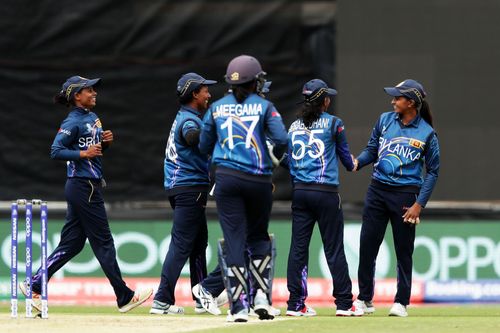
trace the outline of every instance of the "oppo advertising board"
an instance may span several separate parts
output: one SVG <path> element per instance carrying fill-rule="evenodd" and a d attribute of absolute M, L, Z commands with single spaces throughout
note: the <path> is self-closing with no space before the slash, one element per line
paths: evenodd
<path fill-rule="evenodd" d="M 435 301 L 447 300 L 452 301 L 469 300 L 496 301 L 500 300 L 500 228 L 498 222 L 479 222 L 475 221 L 454 223 L 450 222 L 425 221 L 418 227 L 415 244 L 413 280 L 424 283 L 424 300 Z M 111 225 L 116 245 L 119 264 L 124 277 L 159 278 L 162 264 L 170 242 L 171 222 L 156 221 L 140 222 L 130 222 L 112 221 Z M 104 277 L 102 271 L 88 245 L 83 251 L 56 274 L 53 278 L 82 277 Z M 287 221 L 271 222 L 270 230 L 275 234 L 277 245 L 276 278 L 286 278 L 286 266 L 291 234 L 291 223 Z M 396 278 L 395 264 L 396 260 L 393 248 L 392 234 L 389 226 L 377 260 L 376 276 L 379 281 Z M 8 275 L 10 263 L 10 231 L 8 222 L 0 225 L 0 294 L 3 299 L 8 295 Z M 315 230 L 310 247 L 309 276 L 317 281 L 330 278 L 319 235 L 319 230 Z M 360 224 L 347 221 L 345 228 L 345 249 L 351 277 L 356 280 L 357 273 Z M 208 270 L 213 269 L 217 263 L 216 252 L 216 241 L 222 235 L 218 222 L 209 223 L 209 245 L 207 249 Z M 49 228 L 49 253 L 57 245 L 63 221 L 51 221 Z M 21 226 L 19 232 L 19 273 L 21 278 L 24 272 L 24 242 L 25 234 Z M 33 252 L 34 266 L 39 267 L 39 237 L 36 224 L 33 229 Z M 189 277 L 189 269 L 186 264 L 180 277 Z"/>

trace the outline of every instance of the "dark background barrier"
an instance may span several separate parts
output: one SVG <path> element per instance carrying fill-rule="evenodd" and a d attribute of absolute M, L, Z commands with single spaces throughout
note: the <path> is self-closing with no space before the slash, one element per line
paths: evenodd
<path fill-rule="evenodd" d="M 273 83 L 269 97 L 281 112 L 288 127 L 293 120 L 302 84 L 313 77 L 320 77 L 340 91 L 334 106 L 335 112 L 344 120 L 352 149 L 356 153 L 362 149 L 379 114 L 390 109 L 389 99 L 382 91 L 382 86 L 393 85 L 408 77 L 420 80 L 427 89 L 441 143 L 442 157 L 441 177 L 432 200 L 493 200 L 499 198 L 500 177 L 494 167 L 500 163 L 496 147 L 500 117 L 495 96 L 499 78 L 500 44 L 498 18 L 500 3 L 496 1 L 469 1 L 411 2 L 394 0 L 370 1 L 235 1 L 214 1 L 106 0 L 69 3 L 51 0 L 32 1 L 10 1 L 2 6 L 0 44 L 0 201 L 23 197 L 40 197 L 50 200 L 63 200 L 65 164 L 49 159 L 50 145 L 67 110 L 51 103 L 51 99 L 65 79 L 74 74 L 103 78 L 95 111 L 100 116 L 105 129 L 113 129 L 116 142 L 106 154 L 104 162 L 105 173 L 109 186 L 106 196 L 109 201 L 163 200 L 163 158 L 168 132 L 178 107 L 175 92 L 176 83 L 181 74 L 192 71 L 222 82 L 210 90 L 215 100 L 227 89 L 223 81 L 227 61 L 240 54 L 251 54 L 259 59 Z M 345 201 L 358 202 L 363 200 L 370 172 L 368 168 L 357 175 L 342 173 L 342 193 Z M 289 180 L 285 170 L 277 170 L 275 177 L 277 199 L 286 200 L 290 198 Z"/>
<path fill-rule="evenodd" d="M 78 74 L 88 77 L 103 77 L 103 84 L 99 89 L 98 104 L 94 111 L 101 117 L 104 128 L 114 130 L 115 144 L 105 155 L 105 174 L 109 185 L 107 200 L 152 200 L 165 199 L 163 191 L 163 168 L 164 150 L 170 127 L 178 107 L 175 91 L 178 78 L 184 73 L 194 71 L 208 78 L 219 80 L 221 84 L 211 89 L 214 99 L 221 97 L 227 88 L 223 80 L 227 63 L 239 54 L 251 54 L 259 59 L 273 84 L 271 96 L 289 125 L 303 82 L 321 73 L 332 83 L 334 48 L 334 3 L 323 2 L 303 10 L 304 2 L 284 1 L 113 1 L 109 0 L 68 3 L 50 0 L 37 2 L 20 1 L 3 8 L 5 13 L 0 20 L 0 26 L 4 32 L 0 37 L 0 56 L 1 160 L 0 167 L 2 176 L 0 198 L 6 200 L 21 197 L 41 197 L 51 200 L 62 199 L 66 165 L 49 159 L 49 149 L 59 125 L 66 113 L 65 108 L 51 104 L 51 99 L 68 76 Z M 280 187 L 280 197 L 288 197 L 288 187 Z M 288 180 L 282 176 L 281 182 L 288 184 Z"/>
<path fill-rule="evenodd" d="M 407 78 L 414 78 L 421 82 L 426 90 L 441 148 L 441 165 L 440 176 L 431 200 L 500 200 L 500 174 L 496 170 L 500 164 L 498 141 L 500 137 L 500 115 L 496 91 L 500 84 L 500 26 L 497 19 L 500 14 L 500 2 L 491 0 L 481 1 L 458 0 L 454 1 L 398 1 L 394 0 L 364 1 L 338 1 L 337 22 L 337 84 L 339 88 L 338 105 L 339 116 L 343 118 L 346 124 L 352 150 L 357 152 L 365 146 L 372 128 L 380 113 L 391 110 L 390 99 L 383 91 L 383 87 L 397 84 Z M 371 168 L 366 168 L 361 175 L 352 176 L 343 174 L 343 195 L 346 200 L 358 200 L 363 197 L 370 176 Z"/>

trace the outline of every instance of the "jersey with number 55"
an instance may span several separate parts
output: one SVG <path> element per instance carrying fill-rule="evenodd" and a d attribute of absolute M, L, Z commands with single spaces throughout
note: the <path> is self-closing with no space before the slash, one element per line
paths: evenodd
<path fill-rule="evenodd" d="M 212 104 L 204 116 L 199 147 L 202 153 L 212 154 L 212 161 L 215 165 L 232 169 L 254 175 L 271 175 L 273 167 L 266 143 L 266 136 L 277 146 L 285 146 L 287 141 L 287 133 L 280 115 L 271 102 L 255 94 L 248 96 L 243 103 L 238 103 L 233 94 L 228 94 Z"/>
<path fill-rule="evenodd" d="M 339 186 L 338 167 L 337 156 L 347 170 L 351 171 L 354 167 L 345 135 L 344 126 L 341 119 L 327 113 L 322 113 L 320 117 L 307 128 L 306 128 L 301 118 L 297 120 L 290 126 L 288 133 L 288 159 L 287 163 L 294 183 L 321 184 Z"/>

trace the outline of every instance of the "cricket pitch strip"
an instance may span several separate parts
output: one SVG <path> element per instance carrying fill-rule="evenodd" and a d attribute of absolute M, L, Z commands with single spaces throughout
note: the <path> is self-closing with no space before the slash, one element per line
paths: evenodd
<path fill-rule="evenodd" d="M 227 323 L 225 315 L 217 316 L 184 316 L 162 315 L 106 315 L 84 314 L 79 315 L 71 314 L 50 314 L 48 320 L 24 318 L 24 313 L 20 313 L 18 319 L 10 318 L 10 314 L 3 312 L 0 316 L 0 332 L 5 333 L 39 333 L 43 332 L 60 333 L 121 333 L 136 332 L 147 333 L 170 332 L 188 332 L 226 327 L 232 327 L 244 325 L 258 325 L 274 322 L 272 321 L 261 321 L 255 318 L 251 318 L 248 323 Z M 287 319 L 277 317 L 274 321 Z"/>

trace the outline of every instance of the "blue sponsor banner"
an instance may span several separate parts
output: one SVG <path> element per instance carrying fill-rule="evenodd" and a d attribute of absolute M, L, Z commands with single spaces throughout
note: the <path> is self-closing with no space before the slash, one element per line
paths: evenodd
<path fill-rule="evenodd" d="M 424 302 L 500 302 L 500 280 L 485 280 L 487 279 L 471 281 L 463 280 L 439 281 L 426 281 L 425 283 Z"/>

